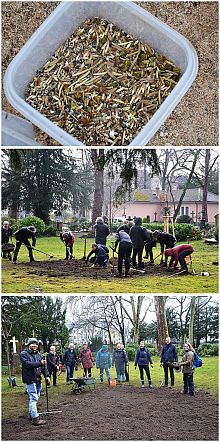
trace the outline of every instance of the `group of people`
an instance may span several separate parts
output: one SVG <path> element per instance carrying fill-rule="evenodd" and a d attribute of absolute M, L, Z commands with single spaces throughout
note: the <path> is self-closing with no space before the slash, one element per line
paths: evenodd
<path fill-rule="evenodd" d="M 28 417 L 32 422 L 33 425 L 42 425 L 46 422 L 40 418 L 37 408 L 37 404 L 42 388 L 42 374 L 49 387 L 51 376 L 53 376 L 53 385 L 57 386 L 57 372 L 64 363 L 66 367 L 66 380 L 67 384 L 72 383 L 74 371 L 77 367 L 78 363 L 82 364 L 84 377 L 91 377 L 94 364 L 94 360 L 90 349 L 87 342 L 84 342 L 77 358 L 74 344 L 71 342 L 63 354 L 62 361 L 56 352 L 56 347 L 52 344 L 46 357 L 43 357 L 39 351 L 39 341 L 35 338 L 30 338 L 25 349 L 20 354 L 20 359 L 22 366 L 22 379 L 25 385 L 29 398 L 29 412 Z M 163 386 L 168 387 L 168 372 L 170 372 L 171 386 L 169 387 L 174 388 L 174 367 L 178 368 L 182 367 L 183 372 L 184 394 L 195 395 L 193 376 L 194 350 L 189 343 L 184 343 L 184 354 L 181 362 L 178 362 L 178 354 L 175 346 L 171 341 L 170 337 L 166 337 L 166 342 L 162 348 L 160 361 L 164 371 L 164 382 Z M 98 368 L 100 373 L 100 382 L 103 383 L 104 371 L 110 385 L 110 368 L 115 367 L 116 371 L 117 381 L 119 384 L 129 380 L 128 365 L 128 357 L 123 345 L 124 344 L 118 343 L 111 356 L 107 345 L 103 345 L 96 355 L 96 368 Z M 142 389 L 145 385 L 144 373 L 146 373 L 149 388 L 152 388 L 152 381 L 149 364 L 153 369 L 153 364 L 149 349 L 145 345 L 144 341 L 141 341 L 136 353 L 134 366 L 139 368 Z"/>
<path fill-rule="evenodd" d="M 136 217 L 132 226 L 126 219 L 123 224 L 123 225 L 118 228 L 113 249 L 118 255 L 118 272 L 117 277 L 122 277 L 123 269 L 123 261 L 125 268 L 125 277 L 129 276 L 130 268 L 140 270 L 144 270 L 143 255 L 144 248 L 146 254 L 145 258 L 150 258 L 149 264 L 154 264 L 153 249 L 158 242 L 160 246 L 161 263 L 166 267 L 168 266 L 168 259 L 170 256 L 169 269 L 171 270 L 175 269 L 179 263 L 181 267 L 181 271 L 188 271 L 185 257 L 189 255 L 193 252 L 193 247 L 189 244 L 176 245 L 176 238 L 171 234 L 158 230 L 152 231 L 143 227 L 142 226 L 142 218 Z M 109 233 L 108 227 L 104 222 L 103 218 L 98 217 L 94 226 L 95 232 L 95 243 L 92 244 L 92 249 L 87 257 L 86 262 L 90 261 L 93 266 L 97 264 L 101 267 L 106 267 L 109 259 L 109 250 L 106 244 Z M 95 257 L 90 258 L 94 253 Z M 164 254 L 165 260 L 162 259 Z"/>
<path fill-rule="evenodd" d="M 124 221 L 123 225 L 118 228 L 113 249 L 118 255 L 118 272 L 117 277 L 122 277 L 123 267 L 123 261 L 125 268 L 125 277 L 129 276 L 130 267 L 139 270 L 143 270 L 144 266 L 143 259 L 143 252 L 145 248 L 146 258 L 150 258 L 149 264 L 154 264 L 153 249 L 158 242 L 160 246 L 161 263 L 167 267 L 170 256 L 169 270 L 175 269 L 179 263 L 182 271 L 187 271 L 187 266 L 185 258 L 193 252 L 193 247 L 189 244 L 176 245 L 176 239 L 173 235 L 158 230 L 152 231 L 142 227 L 142 218 L 136 217 L 132 226 L 128 221 Z M 102 217 L 98 217 L 93 228 L 95 237 L 95 241 L 92 245 L 91 250 L 86 258 L 86 263 L 90 262 L 94 266 L 106 267 L 109 260 L 109 248 L 106 246 L 107 238 L 110 233 L 107 221 Z M 36 229 L 33 225 L 21 228 L 14 233 L 16 244 L 13 256 L 13 263 L 17 263 L 17 259 L 20 248 L 23 243 L 28 249 L 30 262 L 34 261 L 33 250 L 36 244 Z M 66 252 L 65 260 L 73 259 L 73 248 L 75 240 L 74 233 L 70 231 L 60 232 L 60 240 L 64 243 Z M 2 245 L 8 244 L 11 239 L 12 242 L 12 232 L 8 221 L 4 221 L 2 228 Z M 7 252 L 3 252 L 3 258 L 6 258 Z M 163 254 L 166 258 L 163 262 Z M 32 245 L 29 241 L 32 240 Z"/>

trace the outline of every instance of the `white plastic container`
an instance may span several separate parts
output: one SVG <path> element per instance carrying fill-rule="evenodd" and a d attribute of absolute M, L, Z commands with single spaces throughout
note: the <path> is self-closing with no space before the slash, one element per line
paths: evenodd
<path fill-rule="evenodd" d="M 10 64 L 5 74 L 4 83 L 5 94 L 12 105 L 29 120 L 63 145 L 80 146 L 85 145 L 57 126 L 39 112 L 31 107 L 24 99 L 26 88 L 36 73 L 51 57 L 59 46 L 63 44 L 66 40 L 87 18 L 98 17 L 104 18 L 141 41 L 147 43 L 162 54 L 170 58 L 181 70 L 182 76 L 173 90 L 150 120 L 137 135 L 130 144 L 130 146 L 142 146 L 146 145 L 161 125 L 165 121 L 189 88 L 196 76 L 198 69 L 198 59 L 194 49 L 187 39 L 177 32 L 137 5 L 126 1 L 113 1 L 109 2 L 101 1 L 63 1 L 45 21 L 27 42 Z"/>
<path fill-rule="evenodd" d="M 34 140 L 34 136 L 35 136 L 32 124 L 26 120 L 15 115 L 2 111 L 1 134 L 2 134 L 1 145 L 4 146 L 39 146 L 42 145 Z"/>

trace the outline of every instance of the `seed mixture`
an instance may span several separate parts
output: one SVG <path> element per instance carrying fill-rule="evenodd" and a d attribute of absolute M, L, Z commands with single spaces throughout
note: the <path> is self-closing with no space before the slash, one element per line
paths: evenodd
<path fill-rule="evenodd" d="M 70 134 L 87 145 L 128 145 L 131 141 L 149 120 L 175 86 L 180 78 L 180 69 L 171 61 L 147 45 L 140 42 L 104 19 L 94 18 L 86 20 L 62 46 L 57 49 L 54 55 L 36 75 L 26 90 L 26 101 L 32 106 Z"/>

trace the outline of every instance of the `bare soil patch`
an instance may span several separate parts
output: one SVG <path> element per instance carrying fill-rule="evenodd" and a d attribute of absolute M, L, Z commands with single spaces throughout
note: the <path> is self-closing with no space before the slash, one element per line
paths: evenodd
<path fill-rule="evenodd" d="M 104 279 L 106 280 L 114 278 L 114 274 L 117 274 L 117 260 L 114 261 L 114 270 L 112 264 L 112 260 L 111 258 L 107 268 L 103 268 L 97 267 L 92 268 L 91 264 L 87 264 L 82 259 L 78 260 L 75 259 L 67 261 L 65 260 L 51 261 L 37 261 L 30 263 L 22 263 L 18 264 L 18 268 L 20 266 L 25 267 L 28 275 L 32 274 L 41 276 L 46 275 L 50 277 L 65 277 L 72 276 L 75 278 L 79 278 Z M 150 275 L 158 276 L 169 275 L 168 271 L 163 266 L 157 265 L 148 265 L 146 262 L 144 272 L 136 272 L 131 269 L 130 277 L 133 278 Z"/>
<path fill-rule="evenodd" d="M 195 397 L 186 396 L 175 390 L 155 388 L 151 390 L 147 388 L 143 389 L 126 385 L 115 388 L 108 387 L 97 389 L 93 392 L 84 392 L 80 395 L 76 396 L 69 391 L 66 395 L 66 400 L 51 404 L 51 409 L 61 409 L 62 413 L 43 416 L 48 423 L 43 427 L 35 427 L 31 425 L 26 416 L 20 416 L 15 419 L 4 419 L 2 423 L 2 440 L 218 440 L 218 400 L 207 393 L 198 392 Z M 45 410 L 46 406 L 41 397 L 41 411 Z"/>

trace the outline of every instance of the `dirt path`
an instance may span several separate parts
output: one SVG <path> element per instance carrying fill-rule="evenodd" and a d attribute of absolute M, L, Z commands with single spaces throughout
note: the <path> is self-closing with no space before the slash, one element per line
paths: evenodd
<path fill-rule="evenodd" d="M 124 385 L 116 388 L 107 387 L 93 392 L 86 391 L 77 396 L 71 393 L 67 393 L 65 402 L 55 404 L 51 407 L 62 409 L 62 413 L 46 416 L 47 424 L 43 427 L 35 427 L 30 424 L 26 417 L 20 416 L 15 419 L 5 419 L 2 423 L 2 440 L 175 440 L 218 440 L 218 400 L 207 393 L 199 393 L 194 397 L 183 395 L 178 391 L 173 390 L 140 388 Z"/>

